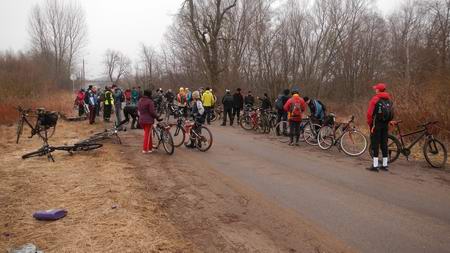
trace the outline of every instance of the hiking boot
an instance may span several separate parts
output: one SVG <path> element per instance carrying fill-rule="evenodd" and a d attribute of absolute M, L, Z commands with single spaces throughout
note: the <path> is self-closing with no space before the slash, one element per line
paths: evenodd
<path fill-rule="evenodd" d="M 226 126 L 226 124 L 224 123 L 222 123 L 221 126 Z"/>
<path fill-rule="evenodd" d="M 389 171 L 388 166 L 383 166 L 378 169 L 384 171 L 388 172 Z"/>
<path fill-rule="evenodd" d="M 376 167 L 370 166 L 372 167 L 366 168 L 366 169 L 373 172 L 379 172 L 379 169 Z"/>
<path fill-rule="evenodd" d="M 289 142 L 289 146 L 294 146 L 294 142 L 290 141 L 292 142 Z"/>

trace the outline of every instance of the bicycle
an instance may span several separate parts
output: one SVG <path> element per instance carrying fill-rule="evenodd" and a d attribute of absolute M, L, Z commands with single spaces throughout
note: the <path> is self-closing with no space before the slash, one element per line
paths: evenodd
<path fill-rule="evenodd" d="M 65 151 L 69 153 L 71 156 L 75 152 L 84 151 L 88 151 L 97 149 L 102 147 L 103 145 L 102 144 L 94 143 L 81 143 L 72 145 L 62 146 L 50 146 L 46 141 L 43 146 L 38 150 L 30 153 L 28 153 L 22 156 L 22 159 L 28 159 L 33 157 L 37 157 L 44 156 L 46 155 L 49 161 L 55 162 L 54 158 L 53 157 L 52 152 L 57 151 Z"/>
<path fill-rule="evenodd" d="M 388 148 L 389 162 L 392 163 L 398 159 L 401 154 L 405 156 L 408 160 L 411 153 L 411 150 L 420 140 L 425 139 L 423 146 L 423 152 L 425 159 L 428 163 L 428 164 L 434 168 L 444 168 L 446 164 L 448 156 L 446 147 L 442 142 L 435 138 L 433 131 L 433 127 L 439 123 L 438 121 L 428 122 L 425 124 L 423 124 L 416 127 L 421 128 L 409 133 L 402 134 L 400 127 L 400 123 L 403 121 L 398 121 L 396 122 L 391 122 L 391 125 L 395 126 L 398 138 L 392 134 L 388 135 Z M 416 139 L 411 142 L 407 147 L 404 140 L 405 137 L 414 136 L 419 135 Z M 373 158 L 373 152 L 370 147 L 370 154 Z M 435 158 L 437 162 L 434 161 Z"/>
<path fill-rule="evenodd" d="M 42 108 L 37 109 L 32 117 L 37 117 L 36 123 L 33 126 L 28 119 L 32 110 L 30 109 L 24 109 L 19 106 L 17 109 L 20 113 L 18 122 L 16 136 L 17 134 L 16 143 L 18 145 L 21 134 L 22 136 L 24 123 L 26 123 L 31 129 L 31 136 L 27 137 L 31 139 L 34 135 L 38 135 L 40 137 L 45 141 L 46 141 L 54 135 L 58 118 L 57 114 L 53 112 L 49 112 Z"/>
<path fill-rule="evenodd" d="M 171 133 L 170 132 L 170 128 L 171 128 L 169 124 L 162 122 L 158 122 L 155 127 L 152 128 L 152 144 L 154 149 L 159 149 L 159 146 L 162 144 L 165 151 L 168 155 L 173 155 L 174 151 L 174 145 Z"/>
<path fill-rule="evenodd" d="M 178 117 L 177 122 L 174 124 L 169 124 L 171 128 L 169 130 L 172 136 L 175 148 L 176 147 L 180 147 L 185 141 L 187 131 L 185 127 L 185 125 L 186 119 L 183 117 Z"/>
<path fill-rule="evenodd" d="M 317 137 L 322 125 L 317 123 L 318 121 L 312 117 L 307 117 L 306 119 L 302 119 L 302 122 L 300 128 L 300 135 L 302 140 L 306 140 L 304 141 L 310 145 L 315 146 L 319 145 L 318 144 Z"/>
<path fill-rule="evenodd" d="M 337 146 L 339 150 L 350 156 L 355 157 L 362 155 L 366 151 L 368 144 L 367 138 L 365 136 L 362 132 L 356 129 L 354 122 L 355 117 L 353 115 L 347 123 L 334 123 L 335 121 L 334 115 L 332 115 L 333 119 L 330 123 L 325 125 L 319 130 L 318 137 L 317 141 L 320 148 L 324 150 L 329 150 L 333 146 Z"/>
<path fill-rule="evenodd" d="M 96 143 L 102 141 L 111 139 L 115 139 L 117 142 L 117 144 L 122 144 L 122 142 L 119 135 L 117 134 L 121 131 L 126 131 L 126 128 L 122 128 L 121 125 L 117 125 L 115 123 L 113 127 L 109 129 L 105 129 L 103 132 L 97 133 L 84 140 L 77 142 L 77 144 L 90 143 Z"/>
<path fill-rule="evenodd" d="M 204 152 L 208 151 L 211 147 L 213 143 L 213 137 L 211 131 L 206 127 L 197 122 L 186 121 L 185 124 L 185 132 L 190 134 L 189 135 L 190 141 L 194 141 L 194 143 L 196 147 L 199 151 Z M 186 147 L 189 143 L 185 143 Z"/>
<path fill-rule="evenodd" d="M 220 120 L 222 117 L 223 112 L 223 108 L 220 106 L 215 107 L 212 111 L 211 109 L 211 122 L 215 122 L 216 120 Z"/>

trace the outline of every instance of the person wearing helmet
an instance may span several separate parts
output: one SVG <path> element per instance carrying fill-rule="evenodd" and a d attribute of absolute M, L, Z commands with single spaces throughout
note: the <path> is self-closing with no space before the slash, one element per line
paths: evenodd
<path fill-rule="evenodd" d="M 201 134 L 201 127 L 203 123 L 204 125 L 206 113 L 205 115 L 205 109 L 203 106 L 200 95 L 198 91 L 194 91 L 192 95 L 193 99 L 194 99 L 192 109 L 192 116 L 195 122 L 193 127 L 192 130 L 198 134 Z M 196 144 L 195 142 L 194 144 L 195 138 L 192 136 L 190 136 L 190 140 L 189 144 L 186 145 L 186 147 L 191 148 L 195 148 Z"/>

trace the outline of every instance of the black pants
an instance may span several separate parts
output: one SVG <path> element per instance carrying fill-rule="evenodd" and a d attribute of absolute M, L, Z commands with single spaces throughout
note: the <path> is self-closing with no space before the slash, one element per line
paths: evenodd
<path fill-rule="evenodd" d="M 112 105 L 104 105 L 104 108 L 103 117 L 105 121 L 109 121 L 110 119 L 111 114 L 112 110 Z"/>
<path fill-rule="evenodd" d="M 384 158 L 388 158 L 388 123 L 376 123 L 374 129 L 371 134 L 371 143 L 373 155 L 374 157 L 378 157 L 380 148 L 381 148 L 382 154 Z"/>
<path fill-rule="evenodd" d="M 288 113 L 283 110 L 278 110 L 277 113 L 277 123 L 281 122 L 282 121 L 287 121 L 288 115 Z"/>
<path fill-rule="evenodd" d="M 233 125 L 233 115 L 232 110 L 234 109 L 230 108 L 224 108 L 223 123 L 223 125 L 226 125 L 227 119 L 227 115 L 230 121 L 230 125 Z"/>
<path fill-rule="evenodd" d="M 83 116 L 85 113 L 84 105 L 83 104 L 79 104 L 78 107 L 78 113 L 79 117 Z"/>
<path fill-rule="evenodd" d="M 210 124 L 211 121 L 212 107 L 208 106 L 205 106 L 204 109 L 205 109 L 206 119 L 207 124 Z"/>
<path fill-rule="evenodd" d="M 300 126 L 301 122 L 297 121 L 291 121 L 289 122 L 290 126 L 290 141 L 293 142 L 295 136 L 295 141 L 298 142 L 299 142 L 300 132 Z"/>
<path fill-rule="evenodd" d="M 131 129 L 135 129 L 138 128 L 138 125 L 136 124 L 138 120 L 138 114 L 137 109 L 136 107 L 132 108 L 126 106 L 123 111 L 125 119 L 124 120 L 120 122 L 119 126 L 120 126 L 129 122 L 130 121 L 130 117 L 132 118 Z"/>
<path fill-rule="evenodd" d="M 236 118 L 236 122 L 239 123 L 240 119 L 240 115 L 242 108 L 238 108 L 237 107 L 233 108 L 233 119 Z"/>

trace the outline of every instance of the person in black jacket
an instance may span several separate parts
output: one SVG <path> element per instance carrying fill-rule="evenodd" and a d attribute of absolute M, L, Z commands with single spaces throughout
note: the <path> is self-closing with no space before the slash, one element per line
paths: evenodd
<path fill-rule="evenodd" d="M 269 110 L 273 107 L 272 106 L 270 99 L 267 94 L 268 93 L 264 93 L 264 97 L 262 98 L 257 98 L 262 102 L 261 109 L 265 110 Z"/>
<path fill-rule="evenodd" d="M 240 119 L 240 113 L 243 108 L 244 104 L 244 99 L 241 93 L 241 89 L 239 88 L 238 88 L 233 96 L 233 119 L 236 118 L 238 123 Z"/>
<path fill-rule="evenodd" d="M 276 102 L 277 116 L 277 123 L 279 123 L 281 121 L 287 121 L 288 117 L 288 113 L 284 110 L 284 106 L 289 99 L 290 98 L 289 93 L 290 95 L 290 91 L 289 89 L 285 89 L 282 94 L 278 97 Z"/>
<path fill-rule="evenodd" d="M 227 88 L 226 93 L 222 99 L 222 101 L 224 113 L 222 126 L 226 126 L 227 116 L 227 114 L 230 121 L 230 126 L 234 125 L 233 124 L 233 117 L 232 110 L 233 112 L 234 99 L 230 92 Z"/>
<path fill-rule="evenodd" d="M 244 105 L 246 106 L 253 107 L 254 103 L 255 103 L 255 99 L 252 95 L 252 92 L 250 91 L 249 90 L 247 96 L 245 96 L 244 101 Z"/>

